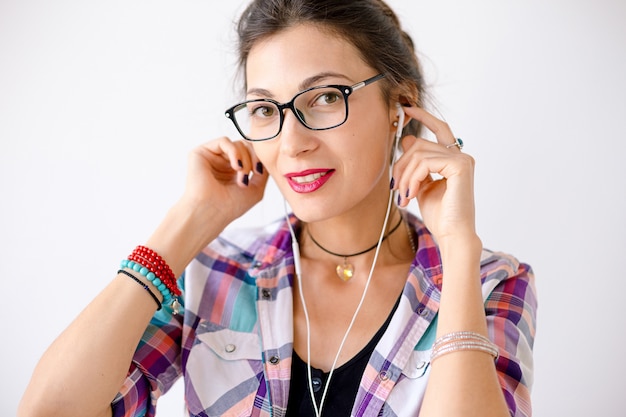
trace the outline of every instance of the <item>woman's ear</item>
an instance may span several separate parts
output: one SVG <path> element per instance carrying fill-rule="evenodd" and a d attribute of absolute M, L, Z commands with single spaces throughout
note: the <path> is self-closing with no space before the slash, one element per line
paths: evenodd
<path fill-rule="evenodd" d="M 398 86 L 398 100 L 403 106 L 407 106 L 409 107 L 413 106 L 420 105 L 421 97 L 419 97 L 419 92 L 415 83 L 405 82 Z"/>
<path fill-rule="evenodd" d="M 416 86 L 413 84 L 405 82 L 399 85 L 392 90 L 390 106 L 390 116 L 394 122 L 394 126 L 397 127 L 397 123 L 399 119 L 398 111 L 396 106 L 399 102 L 400 108 L 409 107 L 418 105 L 418 92 Z M 404 113 L 402 128 L 406 127 L 412 121 L 411 117 Z"/>
<path fill-rule="evenodd" d="M 419 95 L 417 87 L 414 83 L 404 82 L 399 85 L 394 95 L 392 95 L 396 97 L 396 101 L 400 103 L 404 107 L 408 107 L 419 106 Z M 411 119 L 407 116 L 405 122 L 408 123 Z"/>
<path fill-rule="evenodd" d="M 404 107 L 410 107 L 416 104 L 416 100 L 411 100 L 404 95 L 400 95 L 399 98 L 399 103 Z"/>
<path fill-rule="evenodd" d="M 422 107 L 421 97 L 419 97 L 417 89 L 415 85 L 405 83 L 400 85 L 396 91 L 397 92 L 391 96 L 404 108 L 409 107 Z M 422 127 L 420 122 L 412 118 L 407 114 L 405 113 L 402 136 L 406 136 L 409 135 L 420 136 Z"/>
<path fill-rule="evenodd" d="M 403 127 L 404 127 L 412 120 L 411 117 L 406 114 L 403 110 L 404 107 L 411 107 L 415 105 L 415 104 L 410 101 L 405 97 L 407 96 L 400 95 L 397 102 L 396 103 L 398 110 L 398 111 L 402 111 L 404 115 L 402 118 L 403 123 Z"/>

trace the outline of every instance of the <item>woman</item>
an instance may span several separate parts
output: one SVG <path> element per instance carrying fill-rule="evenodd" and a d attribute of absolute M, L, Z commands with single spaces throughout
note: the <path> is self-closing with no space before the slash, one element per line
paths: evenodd
<path fill-rule="evenodd" d="M 382 1 L 261 0 L 251 2 L 239 22 L 240 62 L 245 74 L 246 100 L 226 111 L 245 140 L 216 139 L 195 149 L 190 156 L 186 190 L 151 237 L 124 261 L 116 277 L 44 354 L 21 403 L 20 415 L 138 416 L 155 414 L 156 400 L 182 375 L 185 379 L 186 407 L 193 416 L 321 416 L 384 416 L 529 415 L 536 300 L 531 270 L 511 257 L 484 250 L 474 228 L 473 162 L 447 125 L 423 109 L 423 82 L 410 38 L 402 31 L 395 15 Z M 225 233 L 224 228 L 260 200 L 269 175 L 273 178 L 294 213 L 273 225 L 253 231 Z M 424 222 L 403 210 L 412 198 L 417 198 Z M 421 125 L 435 133 L 436 142 L 418 138 Z"/>

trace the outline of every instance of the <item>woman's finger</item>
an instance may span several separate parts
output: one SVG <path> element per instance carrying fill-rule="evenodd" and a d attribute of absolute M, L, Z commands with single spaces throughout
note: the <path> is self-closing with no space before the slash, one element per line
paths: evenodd
<path fill-rule="evenodd" d="M 215 141 L 210 142 L 200 147 L 211 153 L 213 157 L 213 168 L 221 172 L 221 174 L 226 176 L 236 174 L 236 181 L 239 186 L 248 186 L 253 170 L 257 172 L 259 163 L 258 159 L 251 148 L 247 144 L 242 141 L 231 141 L 229 138 L 223 137 Z M 223 159 L 228 165 L 231 170 L 231 174 L 226 173 L 215 164 L 216 160 L 214 158 Z"/>
<path fill-rule="evenodd" d="M 251 154 L 250 155 L 251 150 L 247 147 L 245 143 L 241 141 L 237 141 L 233 143 L 237 151 L 237 155 L 238 159 L 237 162 L 238 166 L 237 175 L 238 184 L 248 186 L 252 169 L 253 164 Z"/>
<path fill-rule="evenodd" d="M 434 133 L 438 143 L 448 146 L 448 145 L 452 145 L 457 141 L 451 129 L 445 121 L 439 119 L 420 107 L 414 106 L 412 107 L 403 107 L 406 114 L 422 123 L 427 128 Z"/>
<path fill-rule="evenodd" d="M 246 186 L 252 184 L 256 179 L 260 178 L 263 185 L 266 182 L 268 175 L 261 162 L 254 151 L 254 149 L 249 142 L 240 141 L 236 143 L 242 157 L 242 164 L 243 166 L 239 174 L 240 182 Z"/>

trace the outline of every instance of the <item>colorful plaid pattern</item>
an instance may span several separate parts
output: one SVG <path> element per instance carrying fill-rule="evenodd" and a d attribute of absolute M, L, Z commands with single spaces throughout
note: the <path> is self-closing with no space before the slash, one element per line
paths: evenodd
<path fill-rule="evenodd" d="M 181 375 L 185 381 L 186 406 L 190 416 L 283 416 L 287 408 L 293 336 L 292 308 L 294 267 L 290 236 L 286 222 L 282 221 L 262 229 L 229 231 L 213 242 L 190 264 L 179 281 L 185 302 L 182 315 L 174 316 L 165 308 L 155 314 L 138 347 L 126 381 L 112 404 L 114 416 L 154 416 L 158 399 Z M 362 378 L 352 413 L 353 416 L 415 416 L 419 412 L 429 376 L 430 354 L 436 328 L 442 270 L 438 251 L 431 236 L 419 219 L 411 215 L 410 220 L 418 235 L 418 250 L 397 309 L 386 331 L 372 355 Z M 531 416 L 530 393 L 533 371 L 532 349 L 535 332 L 536 296 L 531 268 L 504 254 L 484 251 L 481 266 L 482 285 L 490 337 L 501 349 L 496 363 L 500 382 L 513 416 Z M 291 221 L 297 229 L 297 222 L 292 216 Z"/>

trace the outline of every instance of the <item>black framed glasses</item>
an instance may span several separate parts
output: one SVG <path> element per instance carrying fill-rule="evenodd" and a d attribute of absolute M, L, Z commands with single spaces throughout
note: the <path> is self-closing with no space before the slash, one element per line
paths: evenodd
<path fill-rule="evenodd" d="M 326 85 L 312 87 L 298 93 L 287 103 L 280 103 L 271 99 L 255 99 L 242 102 L 226 110 L 225 114 L 233 123 L 243 138 L 249 141 L 263 141 L 275 138 L 281 132 L 284 120 L 284 109 L 290 109 L 302 125 L 311 130 L 328 130 L 339 126 L 345 123 L 348 117 L 348 97 L 355 91 L 384 78 L 384 74 L 379 74 L 351 86 L 341 85 Z"/>

